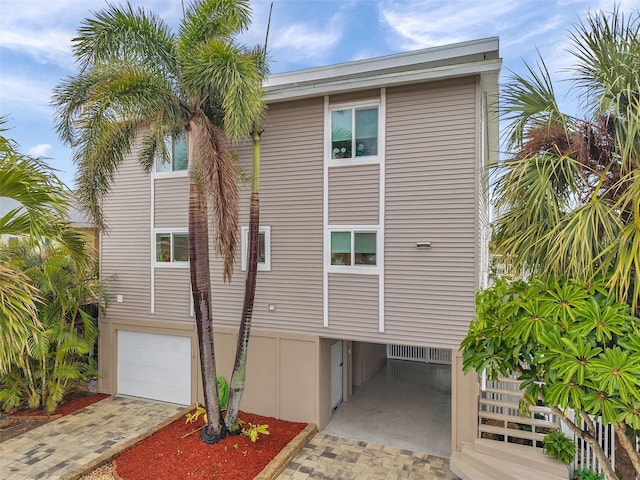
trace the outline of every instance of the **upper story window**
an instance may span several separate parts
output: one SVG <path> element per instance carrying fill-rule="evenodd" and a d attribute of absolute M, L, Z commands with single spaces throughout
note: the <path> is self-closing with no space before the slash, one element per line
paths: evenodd
<path fill-rule="evenodd" d="M 379 116 L 378 106 L 364 106 L 360 108 L 343 108 L 331 110 L 331 159 L 343 159 L 378 156 Z"/>
<path fill-rule="evenodd" d="M 165 141 L 166 143 L 166 148 L 169 153 L 169 159 L 158 159 L 156 162 L 156 172 L 159 173 L 186 172 L 188 167 L 188 154 L 186 138 L 184 134 L 183 134 L 175 138 L 168 136 Z"/>
<path fill-rule="evenodd" d="M 189 259 L 188 246 L 188 233 L 184 231 L 175 232 L 161 231 L 156 231 L 155 236 L 155 260 L 156 264 L 166 265 L 179 264 L 186 266 Z"/>
<path fill-rule="evenodd" d="M 331 265 L 352 267 L 355 266 L 377 266 L 377 261 L 376 257 L 377 249 L 377 233 L 374 231 L 360 231 L 351 230 L 347 231 L 331 231 Z"/>
<path fill-rule="evenodd" d="M 270 226 L 259 226 L 258 249 L 258 263 L 257 267 L 258 271 L 271 271 L 270 244 Z M 249 226 L 242 226 L 241 229 L 241 270 L 246 271 L 248 259 L 249 230 Z"/>

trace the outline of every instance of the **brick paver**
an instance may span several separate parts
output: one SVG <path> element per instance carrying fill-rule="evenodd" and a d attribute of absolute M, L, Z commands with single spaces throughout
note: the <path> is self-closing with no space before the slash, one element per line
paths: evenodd
<path fill-rule="evenodd" d="M 185 407 L 176 405 L 117 396 L 110 397 L 57 420 L 48 423 L 4 442 L 0 443 L 0 479 L 10 480 L 64 479 L 75 478 L 87 470 L 112 457 L 117 453 L 140 440 L 186 411 Z"/>
<path fill-rule="evenodd" d="M 374 480 L 449 480 L 457 478 L 450 472 L 448 459 L 423 453 L 367 443 L 319 433 L 308 444 L 293 460 L 278 478 L 278 480 L 355 480 L 361 479 Z"/>

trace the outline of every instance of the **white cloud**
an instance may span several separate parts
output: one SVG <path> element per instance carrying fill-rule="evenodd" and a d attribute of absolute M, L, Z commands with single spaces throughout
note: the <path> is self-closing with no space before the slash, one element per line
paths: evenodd
<path fill-rule="evenodd" d="M 299 58 L 315 58 L 322 57 L 330 53 L 333 47 L 341 41 L 345 26 L 345 20 L 341 14 L 335 14 L 331 18 L 322 28 L 317 29 L 317 24 L 311 23 L 294 23 L 285 27 L 281 27 L 272 35 L 273 40 L 270 44 L 273 51 L 281 50 L 286 52 L 287 58 L 282 59 L 287 62 L 293 61 Z"/>
<path fill-rule="evenodd" d="M 50 101 L 52 94 L 53 84 L 44 82 L 46 81 L 30 79 L 22 77 L 3 75 L 0 79 L 0 109 L 6 114 L 10 114 L 18 110 L 23 111 L 30 111 L 40 114 L 48 114 L 51 112 Z"/>
<path fill-rule="evenodd" d="M 28 149 L 28 153 L 30 156 L 41 157 L 45 156 L 47 152 L 51 150 L 54 147 L 50 144 L 46 143 L 47 144 L 42 144 L 36 145 Z"/>

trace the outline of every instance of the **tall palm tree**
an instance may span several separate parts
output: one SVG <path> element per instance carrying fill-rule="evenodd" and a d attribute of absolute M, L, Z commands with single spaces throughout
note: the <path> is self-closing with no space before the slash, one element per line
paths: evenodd
<path fill-rule="evenodd" d="M 230 382 L 228 406 L 225 421 L 226 428 L 232 433 L 239 433 L 241 430 L 238 418 L 240 403 L 244 392 L 246 381 L 246 371 L 248 355 L 248 350 L 255 296 L 259 248 L 259 195 L 261 148 L 261 138 L 263 131 L 263 116 L 255 119 L 250 132 L 252 143 L 252 173 L 248 233 L 248 250 L 244 297 L 236 349 L 236 353 Z M 267 50 L 269 30 L 273 3 L 271 5 L 264 46 L 255 48 L 254 52 L 259 61 L 259 68 L 263 79 L 268 75 L 268 65 Z"/>
<path fill-rule="evenodd" d="M 72 229 L 67 214 L 70 198 L 68 191 L 47 165 L 40 160 L 21 154 L 13 141 L 2 134 L 5 130 L 0 127 L 0 195 L 5 202 L 10 201 L 10 209 L 0 216 L 0 235 L 14 235 L 23 237 L 29 244 L 41 246 L 47 241 L 56 241 L 66 245 L 78 261 L 83 259 L 84 243 L 80 234 Z M 0 373 L 6 372 L 12 363 L 19 359 L 37 340 L 37 333 L 42 327 L 37 317 L 38 290 L 26 275 L 9 262 L 0 260 Z M 5 118 L 0 118 L 0 126 L 6 122 Z"/>
<path fill-rule="evenodd" d="M 506 137 L 509 159 L 503 163 L 494 191 L 497 218 L 494 224 L 493 244 L 497 253 L 503 254 L 514 270 L 535 273 L 545 272 L 588 279 L 603 275 L 609 279 L 609 287 L 621 301 L 629 302 L 637 315 L 640 302 L 640 61 L 640 14 L 636 12 L 627 19 L 617 10 L 609 14 L 601 12 L 593 14 L 572 33 L 573 55 L 576 61 L 574 83 L 585 112 L 583 119 L 560 112 L 554 93 L 552 81 L 543 61 L 535 68 L 528 66 L 528 76 L 513 75 L 505 87 L 501 98 L 503 118 L 508 122 Z"/>
<path fill-rule="evenodd" d="M 503 164 L 493 193 L 498 217 L 494 224 L 493 246 L 517 272 L 526 272 L 533 275 L 548 273 L 588 280 L 604 277 L 610 290 L 620 301 L 630 303 L 634 315 L 640 314 L 640 61 L 640 15 L 637 11 L 626 18 L 617 8 L 612 13 L 597 12 L 578 24 L 571 36 L 575 62 L 574 91 L 579 93 L 584 116 L 580 118 L 560 112 L 554 93 L 552 81 L 543 61 L 535 68 L 528 66 L 528 76 L 514 75 L 505 87 L 501 98 L 503 118 L 507 121 L 506 142 L 510 158 Z M 640 469 L 640 458 L 632 446 L 635 442 L 626 436 L 624 423 L 613 425 L 627 455 L 616 452 L 617 466 L 626 478 L 634 469 L 617 461 L 624 457 Z"/>
<path fill-rule="evenodd" d="M 224 426 L 218 402 L 211 307 L 209 269 L 208 220 L 213 219 L 215 235 L 215 253 L 224 259 L 223 276 L 226 281 L 231 278 L 237 241 L 237 180 L 235 167 L 226 139 L 234 140 L 247 135 L 253 122 L 264 110 L 261 78 L 255 56 L 234 41 L 234 37 L 248 27 L 250 20 L 249 0 L 195 0 L 188 7 L 181 22 L 178 34 L 174 34 L 162 20 L 141 8 L 109 6 L 84 22 L 74 43 L 74 52 L 81 71 L 58 86 L 53 97 L 59 113 L 58 131 L 62 139 L 75 148 L 74 158 L 78 168 L 79 197 L 101 229 L 106 225 L 100 209 L 100 199 L 110 188 L 114 174 L 138 138 L 141 144 L 136 159 L 149 172 L 157 155 L 168 158 L 164 138 L 185 134 L 188 142 L 190 178 L 189 199 L 189 254 L 191 284 L 198 335 L 203 386 L 208 421 L 200 436 L 205 442 L 214 443 L 224 435 Z"/>

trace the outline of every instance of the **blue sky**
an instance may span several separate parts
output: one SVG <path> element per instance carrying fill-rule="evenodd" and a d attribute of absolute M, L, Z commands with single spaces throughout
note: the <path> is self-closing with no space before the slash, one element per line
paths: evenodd
<path fill-rule="evenodd" d="M 524 61 L 534 65 L 539 51 L 557 82 L 557 92 L 562 99 L 570 84 L 560 81 L 574 61 L 567 51 L 570 47 L 568 33 L 572 25 L 594 10 L 611 11 L 615 2 L 609 0 L 341 0 L 275 0 L 270 37 L 271 72 L 278 73 L 499 35 L 504 79 L 509 71 L 525 72 Z M 21 152 L 45 158 L 67 185 L 73 187 L 74 168 L 71 160 L 72 152 L 59 141 L 54 130 L 54 114 L 50 106 L 51 90 L 66 77 L 75 73 L 70 41 L 83 19 L 106 6 L 105 0 L 0 0 L 0 115 L 9 117 L 6 135 L 18 142 Z M 253 22 L 251 29 L 240 39 L 251 46 L 263 41 L 270 1 L 252 0 Z M 176 28 L 182 13 L 181 0 L 130 0 L 133 6 L 145 5 Z M 640 10 L 640 0 L 618 0 L 616 4 L 626 12 Z M 573 102 L 566 100 L 566 109 L 571 111 Z"/>

